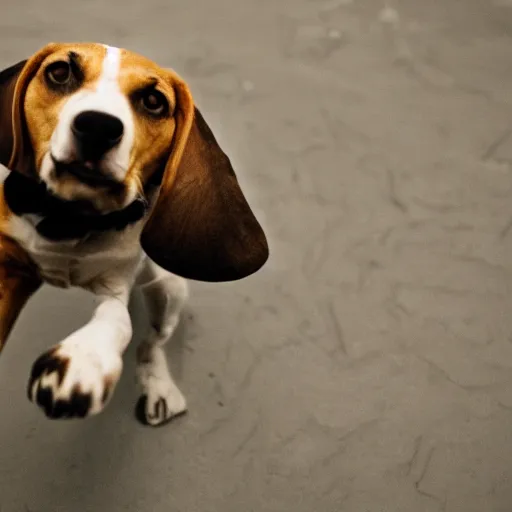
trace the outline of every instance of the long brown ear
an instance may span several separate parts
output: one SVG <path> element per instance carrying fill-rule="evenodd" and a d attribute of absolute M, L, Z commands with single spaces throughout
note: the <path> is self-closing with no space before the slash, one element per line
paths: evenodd
<path fill-rule="evenodd" d="M 27 87 L 39 68 L 44 59 L 56 49 L 56 44 L 48 44 L 28 60 L 23 61 L 0 73 L 0 162 L 10 169 L 26 174 L 33 174 L 33 154 L 26 126 L 24 111 L 24 100 Z"/>
<path fill-rule="evenodd" d="M 185 83 L 175 77 L 174 81 L 177 98 L 175 117 L 176 125 L 173 146 L 165 171 L 158 199 L 141 237 L 142 247 L 151 259 L 168 271 L 189 279 L 212 282 L 231 281 L 247 277 L 260 269 L 267 260 L 269 252 L 265 234 L 250 208 L 241 190 L 229 159 L 221 149 L 199 110 L 195 107 L 189 90 Z"/>
<path fill-rule="evenodd" d="M 9 163 L 13 147 L 12 112 L 12 107 L 14 95 L 14 91 L 17 80 L 27 60 L 24 60 L 0 72 L 0 163 L 6 167 Z"/>

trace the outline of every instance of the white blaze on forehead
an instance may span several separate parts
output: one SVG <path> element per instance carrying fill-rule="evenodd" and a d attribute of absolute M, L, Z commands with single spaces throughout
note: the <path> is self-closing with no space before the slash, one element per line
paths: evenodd
<path fill-rule="evenodd" d="M 117 84 L 118 79 L 119 75 L 121 56 L 121 52 L 119 48 L 104 45 L 106 49 L 106 53 L 103 64 L 102 74 L 98 83 L 97 89 L 99 90 L 101 88 L 106 87 L 110 84 Z"/>
<path fill-rule="evenodd" d="M 106 52 L 103 60 L 101 73 L 99 78 L 94 87 L 95 94 L 90 96 L 95 98 L 96 107 L 91 109 L 105 112 L 116 116 L 115 110 L 119 108 L 119 101 L 121 98 L 125 99 L 120 90 L 119 79 L 121 60 L 121 49 L 104 45 Z M 118 113 L 117 117 L 122 117 Z"/>

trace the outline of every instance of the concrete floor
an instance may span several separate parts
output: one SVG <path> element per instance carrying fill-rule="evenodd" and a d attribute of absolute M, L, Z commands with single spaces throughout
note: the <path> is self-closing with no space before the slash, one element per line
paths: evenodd
<path fill-rule="evenodd" d="M 42 352 L 89 318 L 93 302 L 84 292 L 43 289 L 26 308 L 0 361 L 0 512 L 242 512 L 510 512 L 512 508 L 512 41 L 512 0 L 390 0 L 386 10 L 384 0 L 156 0 L 21 1 L 3 0 L 0 24 L 0 66 L 6 66 L 29 55 L 49 40 L 94 40 L 133 49 L 179 71 L 190 82 L 198 104 L 233 161 L 252 205 L 268 232 L 272 256 L 264 270 L 243 282 L 221 285 L 193 284 L 189 310 L 169 353 L 178 379 L 189 400 L 191 414 L 160 430 L 145 429 L 133 419 L 136 390 L 133 377 L 133 349 L 126 355 L 126 370 L 113 402 L 104 414 L 84 422 L 49 422 L 24 396 L 30 364 Z M 132 303 L 136 341 L 142 337 L 147 322 L 137 294 Z"/>

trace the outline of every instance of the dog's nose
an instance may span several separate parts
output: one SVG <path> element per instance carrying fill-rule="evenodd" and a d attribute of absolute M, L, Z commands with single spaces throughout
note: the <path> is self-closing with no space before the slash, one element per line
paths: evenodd
<path fill-rule="evenodd" d="M 98 161 L 105 153 L 119 144 L 123 136 L 124 128 L 122 121 L 116 117 L 106 113 L 95 111 L 84 111 L 76 116 L 72 125 L 72 131 L 74 135 L 80 159 L 87 161 Z"/>

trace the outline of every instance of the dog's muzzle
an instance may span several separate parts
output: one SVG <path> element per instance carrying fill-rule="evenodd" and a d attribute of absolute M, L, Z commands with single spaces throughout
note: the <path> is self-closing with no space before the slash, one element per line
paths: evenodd
<path fill-rule="evenodd" d="M 105 173 L 98 165 L 95 165 L 90 162 L 84 163 L 80 161 L 74 161 L 65 163 L 58 161 L 52 154 L 51 156 L 56 176 L 60 176 L 66 173 L 73 176 L 82 182 L 90 186 L 105 186 L 114 190 L 122 188 L 122 182 L 113 177 L 109 174 Z"/>
<path fill-rule="evenodd" d="M 112 115 L 102 112 L 90 110 L 79 113 L 73 120 L 71 127 L 75 159 L 66 161 L 61 161 L 52 154 L 51 156 L 57 177 L 66 173 L 72 175 L 84 183 L 91 186 L 105 186 L 118 188 L 123 185 L 111 172 L 106 163 L 107 153 L 119 145 L 122 140 L 124 132 L 124 125 L 120 119 Z"/>

